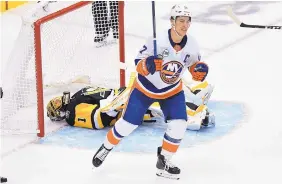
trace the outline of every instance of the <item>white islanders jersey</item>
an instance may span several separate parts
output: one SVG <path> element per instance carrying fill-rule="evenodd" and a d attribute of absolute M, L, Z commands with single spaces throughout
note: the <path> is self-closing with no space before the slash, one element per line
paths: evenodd
<path fill-rule="evenodd" d="M 142 76 L 139 73 L 135 83 L 135 87 L 146 95 L 152 98 L 160 99 L 164 99 L 169 97 L 182 91 L 182 85 L 181 78 L 185 70 L 196 62 L 200 60 L 201 58 L 199 47 L 195 39 L 191 35 L 186 35 L 181 42 L 182 49 L 178 51 L 175 50 L 173 46 L 174 44 L 169 33 L 170 33 L 170 29 L 158 35 L 157 44 L 157 54 L 163 57 L 163 61 L 161 71 L 157 71 L 152 75 Z M 136 65 L 140 60 L 148 57 L 154 55 L 153 40 L 151 36 L 143 47 L 139 52 L 135 61 Z"/>

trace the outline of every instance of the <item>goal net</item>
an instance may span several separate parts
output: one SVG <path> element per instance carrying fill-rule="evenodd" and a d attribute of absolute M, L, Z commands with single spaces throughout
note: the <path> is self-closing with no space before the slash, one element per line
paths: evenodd
<path fill-rule="evenodd" d="M 2 100 L 1 115 L 1 128 L 2 132 L 21 133 L 38 133 L 38 136 L 43 137 L 45 133 L 44 130 L 49 131 L 58 126 L 50 122 L 46 115 L 46 105 L 51 98 L 58 96 L 62 96 L 63 91 L 75 92 L 84 86 L 88 85 L 114 88 L 119 87 L 124 85 L 124 70 L 120 69 L 120 63 L 124 61 L 124 53 L 123 12 L 123 2 L 116 1 L 114 3 L 97 1 L 92 2 L 87 1 L 83 2 L 42 2 L 37 4 L 33 4 L 29 14 L 22 17 L 22 26 L 12 52 L 8 61 L 2 72 L 4 96 Z"/>

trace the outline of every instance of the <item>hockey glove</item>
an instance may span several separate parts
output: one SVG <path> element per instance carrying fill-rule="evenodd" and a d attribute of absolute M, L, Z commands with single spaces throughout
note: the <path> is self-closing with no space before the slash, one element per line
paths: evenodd
<path fill-rule="evenodd" d="M 137 72 L 142 75 L 145 76 L 146 76 L 150 73 L 152 76 L 156 71 L 160 71 L 161 69 L 163 60 L 159 59 L 154 56 L 150 56 L 145 59 L 141 59 L 143 60 L 139 61 L 136 67 Z"/>
<path fill-rule="evenodd" d="M 190 72 L 192 76 L 193 80 L 198 81 L 204 81 L 208 73 L 209 69 L 208 65 L 206 63 L 200 62 L 196 62 L 196 63 L 192 65 L 189 69 Z"/>

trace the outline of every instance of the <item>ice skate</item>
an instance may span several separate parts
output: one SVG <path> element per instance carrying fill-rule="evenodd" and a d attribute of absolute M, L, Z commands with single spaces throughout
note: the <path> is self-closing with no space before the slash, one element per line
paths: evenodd
<path fill-rule="evenodd" d="M 203 119 L 202 123 L 202 127 L 215 127 L 215 115 L 212 113 L 211 113 L 207 110 L 206 114 L 205 119 Z"/>
<path fill-rule="evenodd" d="M 94 41 L 96 45 L 97 48 L 104 46 L 108 45 L 107 44 L 107 37 L 110 35 L 107 33 L 105 34 L 99 34 L 94 37 Z"/>
<path fill-rule="evenodd" d="M 98 35 L 94 37 L 94 42 L 96 43 L 100 43 L 104 41 L 108 36 L 108 33 L 104 34 L 98 34 Z"/>
<path fill-rule="evenodd" d="M 104 147 L 104 143 L 98 150 L 93 157 L 92 162 L 93 166 L 95 167 L 99 167 L 103 162 L 108 154 L 112 149 L 108 149 Z"/>
<path fill-rule="evenodd" d="M 170 163 L 169 159 L 165 158 L 165 156 L 161 155 L 161 147 L 158 147 L 158 158 L 156 166 L 157 167 L 157 171 L 156 175 L 162 177 L 168 178 L 170 179 L 174 179 L 178 180 L 179 178 L 180 173 L 180 169 L 172 164 L 173 163 Z"/>

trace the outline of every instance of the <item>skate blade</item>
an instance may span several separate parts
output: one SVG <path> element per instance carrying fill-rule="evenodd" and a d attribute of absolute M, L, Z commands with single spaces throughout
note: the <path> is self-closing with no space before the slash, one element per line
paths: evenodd
<path fill-rule="evenodd" d="M 166 178 L 175 180 L 179 180 L 180 179 L 179 174 L 170 174 L 165 171 L 162 170 L 158 170 L 156 174 L 157 176 Z"/>

